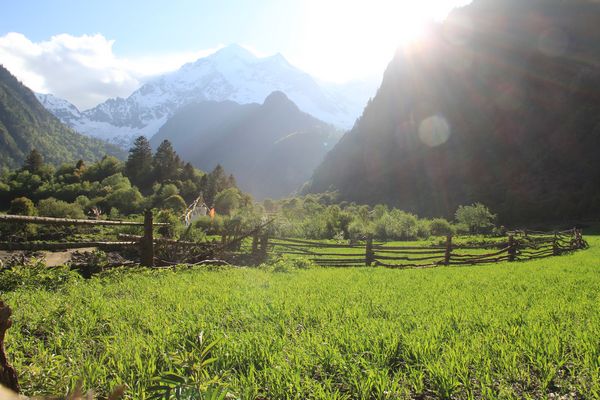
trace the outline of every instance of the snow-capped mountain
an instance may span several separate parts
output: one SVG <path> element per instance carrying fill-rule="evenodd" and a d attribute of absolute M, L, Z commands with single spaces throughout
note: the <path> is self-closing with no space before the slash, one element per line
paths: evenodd
<path fill-rule="evenodd" d="M 260 58 L 238 45 L 230 45 L 209 56 L 184 65 L 177 71 L 160 76 L 144 84 L 127 98 L 113 98 L 89 110 L 81 111 L 67 101 L 48 95 L 37 95 L 46 108 L 60 119 L 81 133 L 101 138 L 122 146 L 128 146 L 134 138 L 142 134 L 150 138 L 181 107 L 191 103 L 209 100 L 216 101 L 230 100 L 241 104 L 260 103 L 273 91 L 282 91 L 303 111 L 343 129 L 351 127 L 376 89 L 375 83 L 363 86 L 361 90 L 346 90 L 343 86 L 318 83 L 314 78 L 288 63 L 281 54 Z"/>

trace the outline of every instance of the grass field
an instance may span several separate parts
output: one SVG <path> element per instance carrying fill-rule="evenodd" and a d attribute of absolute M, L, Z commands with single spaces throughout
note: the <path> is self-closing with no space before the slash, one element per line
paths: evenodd
<path fill-rule="evenodd" d="M 23 390 L 28 395 L 65 393 L 78 380 L 101 395 L 116 385 L 127 384 L 127 397 L 139 399 L 162 393 L 168 387 L 179 387 L 183 396 L 193 395 L 205 398 L 284 399 L 488 398 L 495 399 L 546 398 L 600 399 L 600 237 L 587 237 L 591 248 L 574 254 L 531 262 L 504 263 L 470 267 L 444 267 L 422 270 L 392 270 L 380 268 L 324 269 L 288 269 L 289 263 L 280 263 L 271 269 L 193 269 L 175 271 L 115 273 L 85 281 L 67 274 L 44 289 L 26 286 L 3 293 L 2 298 L 14 309 L 14 324 L 7 337 L 8 354 L 19 374 Z"/>

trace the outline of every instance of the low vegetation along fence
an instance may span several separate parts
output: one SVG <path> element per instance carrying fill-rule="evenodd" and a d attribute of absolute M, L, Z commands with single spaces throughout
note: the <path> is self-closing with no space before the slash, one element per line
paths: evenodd
<path fill-rule="evenodd" d="M 454 243 L 452 235 L 447 237 L 445 243 L 437 245 L 402 245 L 398 243 L 374 243 L 372 239 L 367 239 L 364 244 L 358 243 L 341 244 L 288 238 L 272 238 L 269 242 L 269 251 L 278 254 L 302 255 L 322 266 L 340 267 L 345 266 L 381 266 L 393 268 L 428 267 L 444 265 L 470 265 L 506 261 L 530 260 L 559 255 L 587 247 L 580 230 L 573 229 L 565 231 L 548 233 L 529 231 L 519 231 L 509 232 L 508 236 L 477 244 L 463 243 Z"/>
<path fill-rule="evenodd" d="M 143 226 L 143 235 L 118 234 L 119 241 L 39 242 L 10 242 L 0 241 L 0 250 L 62 250 L 95 247 L 105 250 L 116 250 L 134 247 L 139 249 L 141 265 L 147 266 L 214 261 L 218 257 L 226 258 L 232 262 L 240 262 L 244 265 L 261 261 L 271 254 L 288 254 L 305 256 L 321 266 L 341 267 L 350 266 L 381 266 L 393 268 L 426 267 L 445 265 L 469 265 L 505 261 L 515 261 L 536 259 L 559 255 L 588 247 L 579 229 L 572 229 L 553 233 L 520 230 L 508 232 L 507 236 L 489 239 L 480 243 L 464 242 L 449 235 L 443 243 L 429 245 L 411 244 L 404 242 L 375 242 L 370 238 L 360 242 L 342 244 L 331 241 L 317 241 L 292 238 L 268 237 L 264 232 L 270 221 L 247 233 L 237 232 L 232 236 L 223 235 L 221 242 L 189 242 L 153 237 L 154 227 L 169 225 L 164 223 L 154 223 L 152 213 L 149 209 L 145 213 L 143 222 L 128 221 L 72 219 L 13 215 L 0 215 L 0 223 L 28 223 L 49 225 L 126 226 Z"/>
<path fill-rule="evenodd" d="M 111 226 L 115 227 L 132 226 L 136 226 L 143 227 L 144 234 L 131 240 L 123 241 L 90 241 L 68 242 L 49 242 L 45 241 L 37 242 L 12 242 L 0 241 L 0 250 L 25 250 L 29 251 L 50 250 L 63 250 L 96 247 L 107 250 L 116 250 L 128 247 L 138 247 L 140 252 L 140 261 L 143 266 L 154 266 L 154 245 L 156 240 L 153 236 L 153 228 L 159 226 L 167 226 L 170 224 L 162 223 L 153 223 L 153 213 L 149 210 L 144 213 L 144 222 L 128 221 L 106 220 L 59 218 L 14 215 L 0 215 L 0 223 L 10 223 L 35 224 L 61 226 Z"/>
<path fill-rule="evenodd" d="M 196 242 L 154 237 L 154 228 L 169 226 L 169 223 L 153 223 L 153 211 L 147 210 L 144 215 L 144 222 L 130 221 L 59 218 L 15 215 L 0 215 L 0 223 L 23 224 L 34 224 L 60 226 L 109 226 L 116 227 L 133 226 L 143 227 L 143 235 L 117 233 L 118 241 L 48 241 L 20 242 L 0 241 L 0 250 L 15 251 L 55 251 L 88 248 L 98 248 L 104 250 L 119 251 L 130 249 L 138 249 L 140 256 L 140 264 L 144 266 L 167 266 L 177 264 L 194 264 L 215 262 L 224 263 L 224 259 L 245 264 L 259 262 L 265 259 L 267 252 L 267 237 L 261 233 L 272 221 L 267 222 L 248 232 L 242 232 L 240 228 L 222 235 L 220 242 L 216 240 L 201 242 Z"/>

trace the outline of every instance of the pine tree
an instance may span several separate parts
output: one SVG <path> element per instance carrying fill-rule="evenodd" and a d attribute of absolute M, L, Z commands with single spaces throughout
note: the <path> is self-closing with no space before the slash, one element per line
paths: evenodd
<path fill-rule="evenodd" d="M 179 157 L 174 150 L 171 143 L 167 140 L 164 140 L 158 147 L 153 159 L 154 176 L 159 183 L 178 178 L 177 177 L 178 168 L 182 165 Z"/>
<path fill-rule="evenodd" d="M 36 149 L 32 149 L 26 158 L 23 165 L 23 169 L 32 173 L 38 173 L 41 168 L 44 164 L 43 157 Z"/>
<path fill-rule="evenodd" d="M 233 174 L 230 174 L 227 181 L 227 188 L 237 188 L 237 185 L 236 180 Z"/>
<path fill-rule="evenodd" d="M 82 175 L 84 174 L 86 170 L 86 166 L 84 161 L 80 159 L 76 164 L 73 173 L 73 175 L 79 179 L 81 179 Z"/>
<path fill-rule="evenodd" d="M 181 180 L 190 180 L 194 181 L 195 179 L 195 170 L 191 163 L 187 162 L 184 166 L 182 172 Z"/>
<path fill-rule="evenodd" d="M 214 169 L 208 176 L 208 180 L 206 189 L 203 194 L 207 205 L 212 205 L 214 201 L 217 194 L 228 187 L 228 179 L 222 166 L 219 163 Z"/>
<path fill-rule="evenodd" d="M 134 142 L 133 146 L 129 151 L 129 155 L 125 165 L 125 173 L 126 175 L 132 183 L 140 188 L 147 188 L 151 183 L 152 168 L 153 160 L 152 153 L 149 141 L 143 136 L 139 136 Z"/>

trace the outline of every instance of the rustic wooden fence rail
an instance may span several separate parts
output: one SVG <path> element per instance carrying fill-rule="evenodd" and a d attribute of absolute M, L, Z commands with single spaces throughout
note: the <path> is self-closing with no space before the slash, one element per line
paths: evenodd
<path fill-rule="evenodd" d="M 420 246 L 398 246 L 381 243 L 374 244 L 372 238 L 367 238 L 363 244 L 351 244 L 329 243 L 293 238 L 270 238 L 269 248 L 272 253 L 281 254 L 303 255 L 320 265 L 333 267 L 365 265 L 370 266 L 382 266 L 392 268 L 429 267 L 444 265 L 471 265 L 505 261 L 515 261 L 530 260 L 554 256 L 588 247 L 579 229 L 572 230 L 548 233 L 544 232 L 522 231 L 509 232 L 506 236 L 491 243 L 477 244 L 454 244 L 452 236 L 448 236 L 443 245 Z"/>
<path fill-rule="evenodd" d="M 109 250 L 122 248 L 124 247 L 139 246 L 141 259 L 141 264 L 145 266 L 154 266 L 154 245 L 153 228 L 160 226 L 168 226 L 168 223 L 154 223 L 151 209 L 144 212 L 144 222 L 111 220 L 96 220 L 29 216 L 0 214 L 0 223 L 21 223 L 60 226 L 82 225 L 87 226 L 136 226 L 143 227 L 144 235 L 128 241 L 99 241 L 77 242 L 12 242 L 0 241 L 0 250 L 27 250 L 31 251 L 44 250 L 62 250 L 83 248 L 90 247 L 96 247 Z"/>
<path fill-rule="evenodd" d="M 381 266 L 393 268 L 426 267 L 445 265 L 483 264 L 492 262 L 528 260 L 554 256 L 588 247 L 579 229 L 554 232 L 544 232 L 520 230 L 508 232 L 506 236 L 484 244 L 455 244 L 452 236 L 448 236 L 443 244 L 433 245 L 395 245 L 387 243 L 375 243 L 371 237 L 360 243 L 331 243 L 304 239 L 269 237 L 265 229 L 273 220 L 267 222 L 246 233 L 236 230 L 232 236 L 224 235 L 221 242 L 192 242 L 153 237 L 154 226 L 169 226 L 165 223 L 154 223 L 151 210 L 146 210 L 143 222 L 128 221 L 72 219 L 13 215 L 0 215 L 0 223 L 28 223 L 49 225 L 130 226 L 143 227 L 143 235 L 118 234 L 119 241 L 55 242 L 10 242 L 0 241 L 0 250 L 60 250 L 96 247 L 105 250 L 116 250 L 126 248 L 139 247 L 141 264 L 145 266 L 154 266 L 155 261 L 168 264 L 187 262 L 191 255 L 196 259 L 248 252 L 254 261 L 264 260 L 268 254 L 288 254 L 305 256 L 320 265 L 336 267 L 349 266 Z M 169 248 L 172 256 L 167 259 L 156 258 L 156 246 L 161 250 Z M 246 240 L 252 238 L 251 244 Z"/>

